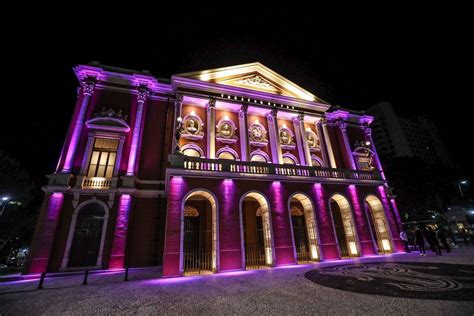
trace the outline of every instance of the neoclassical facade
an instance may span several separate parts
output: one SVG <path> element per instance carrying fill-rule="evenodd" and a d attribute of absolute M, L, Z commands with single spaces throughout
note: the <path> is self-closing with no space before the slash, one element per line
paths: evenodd
<path fill-rule="evenodd" d="M 93 64 L 75 66 L 74 71 L 79 81 L 78 96 L 71 123 L 57 167 L 44 188 L 45 195 L 25 271 L 31 273 L 92 269 L 120 269 L 126 267 L 163 266 L 163 275 L 167 277 L 261 268 L 391 253 L 402 251 L 399 235 L 401 224 L 394 197 L 390 192 L 371 135 L 372 116 L 341 109 L 332 110 L 328 103 L 259 63 L 254 63 L 175 75 L 169 80 L 154 77 L 149 73 Z"/>

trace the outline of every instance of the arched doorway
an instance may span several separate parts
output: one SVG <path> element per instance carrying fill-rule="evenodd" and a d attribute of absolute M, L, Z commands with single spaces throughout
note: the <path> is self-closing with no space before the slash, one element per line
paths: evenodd
<path fill-rule="evenodd" d="M 205 190 L 197 190 L 192 192 L 184 199 L 183 214 L 183 253 L 182 270 L 185 275 L 203 274 L 215 272 L 218 264 L 217 255 L 217 206 L 215 197 L 209 192 Z"/>
<path fill-rule="evenodd" d="M 289 200 L 290 218 L 292 226 L 293 237 L 297 259 L 298 263 L 305 263 L 319 260 L 319 253 L 317 227 L 314 212 L 313 204 L 309 198 L 304 194 L 296 193 Z"/>
<path fill-rule="evenodd" d="M 69 251 L 69 257 L 67 261 L 67 267 L 93 267 L 100 266 L 101 262 L 101 252 L 103 248 L 103 244 L 108 216 L 103 205 L 97 202 L 90 202 L 77 208 L 73 218 L 74 231 Z"/>
<path fill-rule="evenodd" d="M 372 231 L 374 239 L 377 241 L 378 253 L 392 253 L 391 238 L 385 213 L 381 201 L 374 195 L 368 195 L 365 200 L 366 209 L 370 210 L 370 216 L 372 219 Z"/>
<path fill-rule="evenodd" d="M 341 257 L 355 257 L 359 256 L 359 247 L 357 239 L 357 234 L 351 207 L 347 199 L 342 194 L 334 194 L 330 199 L 330 206 L 334 227 L 334 229 L 338 243 Z"/>
<path fill-rule="evenodd" d="M 269 206 L 267 200 L 261 193 L 255 192 L 249 192 L 242 197 L 240 205 L 241 210 L 245 256 L 245 267 L 248 269 L 257 269 L 259 268 L 273 266 L 274 258 L 272 234 L 271 216 Z"/>

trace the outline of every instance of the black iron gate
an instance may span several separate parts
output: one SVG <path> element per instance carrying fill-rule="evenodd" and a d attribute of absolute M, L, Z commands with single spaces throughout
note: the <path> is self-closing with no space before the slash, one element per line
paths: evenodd
<path fill-rule="evenodd" d="M 302 263 L 311 261 L 309 245 L 307 233 L 307 228 L 305 218 L 304 216 L 296 216 L 292 216 L 293 231 L 295 246 L 296 247 L 297 259 L 299 263 Z"/>
<path fill-rule="evenodd" d="M 185 216 L 184 221 L 184 271 L 185 275 L 189 275 L 206 273 L 210 273 L 213 271 L 212 260 L 212 231 L 211 227 L 206 227 L 206 220 L 201 216 Z"/>

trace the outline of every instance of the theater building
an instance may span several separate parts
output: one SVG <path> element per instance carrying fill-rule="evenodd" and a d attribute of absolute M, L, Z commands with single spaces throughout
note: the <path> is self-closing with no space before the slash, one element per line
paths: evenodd
<path fill-rule="evenodd" d="M 399 236 L 401 224 L 394 197 L 390 193 L 371 135 L 372 116 L 338 108 L 333 111 L 328 103 L 259 63 L 254 63 L 175 75 L 167 80 L 155 77 L 146 71 L 135 71 L 92 63 L 73 68 L 79 82 L 78 95 L 69 130 L 55 171 L 44 188 L 45 194 L 25 271 L 31 273 L 92 269 L 120 269 L 126 267 L 163 266 L 164 277 L 262 268 L 385 254 L 403 251 Z"/>

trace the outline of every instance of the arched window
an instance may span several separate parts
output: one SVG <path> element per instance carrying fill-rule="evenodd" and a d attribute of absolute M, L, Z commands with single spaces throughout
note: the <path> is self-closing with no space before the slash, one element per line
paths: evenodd
<path fill-rule="evenodd" d="M 262 155 L 258 154 L 255 154 L 251 157 L 251 161 L 254 162 L 267 162 L 266 158 Z"/>
<path fill-rule="evenodd" d="M 235 160 L 235 156 L 231 153 L 227 151 L 224 151 L 220 153 L 218 157 L 220 159 L 222 159 Z"/>
<path fill-rule="evenodd" d="M 292 165 L 296 164 L 294 160 L 292 158 L 288 157 L 283 157 L 283 163 L 286 164 L 294 164 Z"/>
<path fill-rule="evenodd" d="M 192 157 L 201 157 L 200 153 L 195 149 L 191 148 L 187 148 L 189 149 L 185 149 L 183 152 L 184 155 Z"/>

